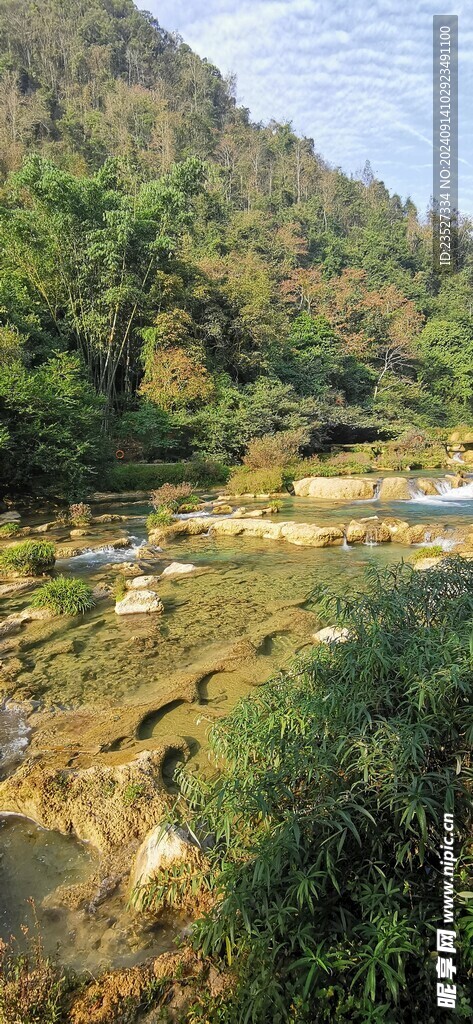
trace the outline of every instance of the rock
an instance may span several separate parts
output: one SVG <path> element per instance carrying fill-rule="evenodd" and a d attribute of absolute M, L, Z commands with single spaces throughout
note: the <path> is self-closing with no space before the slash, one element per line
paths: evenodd
<path fill-rule="evenodd" d="M 103 600 L 111 596 L 112 592 L 112 587 L 106 584 L 101 583 L 95 586 L 92 591 L 92 595 L 95 601 Z"/>
<path fill-rule="evenodd" d="M 455 475 L 445 475 L 445 480 L 451 488 L 458 488 L 464 486 L 467 482 L 463 477 L 457 474 Z"/>
<path fill-rule="evenodd" d="M 314 634 L 313 635 L 313 639 L 315 643 L 342 643 L 348 641 L 350 636 L 349 631 L 346 627 L 328 626 L 321 629 Z"/>
<path fill-rule="evenodd" d="M 443 561 L 444 555 L 440 556 L 426 557 L 418 560 L 413 564 L 413 568 L 417 571 L 424 571 L 430 569 L 438 564 Z"/>
<path fill-rule="evenodd" d="M 115 504 L 121 502 L 145 501 L 149 499 L 149 490 L 146 491 L 140 490 L 138 491 L 112 492 L 95 492 L 88 496 L 88 501 L 94 503 L 106 503 Z"/>
<path fill-rule="evenodd" d="M 126 584 L 127 590 L 145 590 L 152 586 L 156 585 L 160 577 L 155 575 L 140 575 L 129 580 Z"/>
<path fill-rule="evenodd" d="M 245 506 L 241 506 L 236 509 L 235 510 L 232 515 L 233 518 L 241 518 L 246 514 L 247 510 Z"/>
<path fill-rule="evenodd" d="M 101 515 L 92 517 L 92 523 L 106 523 L 123 521 L 127 521 L 130 517 L 125 515 L 119 514 L 105 514 Z"/>
<path fill-rule="evenodd" d="M 246 518 L 262 518 L 266 513 L 266 511 L 261 509 L 262 510 L 254 510 L 246 511 L 242 513 L 241 518 L 245 519 Z"/>
<path fill-rule="evenodd" d="M 114 549 L 123 549 L 131 546 L 131 540 L 127 537 L 123 536 L 113 540 L 107 540 L 93 541 L 87 545 L 81 547 L 63 546 L 57 548 L 56 553 L 56 560 L 73 558 L 90 551 L 100 550 L 106 547 Z"/>
<path fill-rule="evenodd" d="M 399 477 L 385 477 L 381 482 L 378 497 L 380 501 L 387 501 L 410 500 L 412 496 L 409 478 Z"/>
<path fill-rule="evenodd" d="M 162 613 L 164 609 L 161 601 L 159 597 L 155 592 L 144 589 L 136 591 L 130 591 L 120 600 L 116 602 L 115 611 L 118 615 L 133 614 Z"/>
<path fill-rule="evenodd" d="M 58 523 L 55 521 L 50 521 L 52 522 L 47 522 L 35 527 L 28 528 L 29 533 L 37 534 L 41 534 L 46 533 L 58 527 Z"/>
<path fill-rule="evenodd" d="M 232 514 L 234 510 L 232 505 L 227 504 L 223 504 L 219 505 L 214 505 L 213 510 L 213 514 L 218 515 L 228 515 Z"/>
<path fill-rule="evenodd" d="M 344 534 L 342 529 L 337 527 L 318 527 L 312 524 L 292 523 L 289 524 L 281 523 L 281 535 L 283 539 L 295 545 L 319 547 L 336 546 L 341 545 L 344 540 Z M 272 525 L 279 526 L 279 524 L 270 524 Z"/>
<path fill-rule="evenodd" d="M 349 524 L 346 531 L 346 539 L 348 543 L 363 543 L 366 538 L 367 528 L 366 524 L 360 521 L 352 520 Z"/>
<path fill-rule="evenodd" d="M 135 563 L 129 562 L 124 562 L 119 565 L 112 563 L 108 563 L 102 568 L 105 570 L 112 570 L 116 569 L 118 573 L 127 577 L 138 577 L 142 575 L 142 571 Z"/>
<path fill-rule="evenodd" d="M 374 497 L 375 491 L 375 482 L 364 478 L 338 477 L 327 478 L 323 477 L 308 477 L 294 482 L 294 491 L 297 496 L 306 497 L 312 497 L 322 500 L 344 501 L 370 499 Z"/>
<path fill-rule="evenodd" d="M 89 536 L 91 536 L 91 531 L 84 528 L 77 528 L 70 530 L 70 535 L 71 539 Z"/>
<path fill-rule="evenodd" d="M 27 578 L 0 585 L 0 597 L 6 597 L 21 593 L 27 590 L 41 582 L 42 581 L 34 577 Z"/>
<path fill-rule="evenodd" d="M 146 837 L 139 849 L 135 858 L 130 877 L 130 886 L 132 890 L 138 885 L 145 885 L 162 869 L 168 868 L 176 864 L 192 863 L 196 865 L 201 859 L 200 849 L 190 839 L 182 829 L 167 827 L 164 830 L 162 825 L 157 825 Z"/>
<path fill-rule="evenodd" d="M 191 563 L 186 564 L 177 562 L 173 562 L 165 568 L 161 574 L 161 578 L 184 575 L 194 572 L 196 570 L 196 566 Z"/>
<path fill-rule="evenodd" d="M 435 496 L 439 494 L 438 488 L 437 488 L 435 480 L 431 478 L 422 478 L 420 477 L 413 481 L 415 487 L 426 495 L 431 496 Z"/>
<path fill-rule="evenodd" d="M 18 522 L 21 518 L 20 514 L 16 511 L 11 511 L 0 514 L 0 525 L 9 523 Z"/>

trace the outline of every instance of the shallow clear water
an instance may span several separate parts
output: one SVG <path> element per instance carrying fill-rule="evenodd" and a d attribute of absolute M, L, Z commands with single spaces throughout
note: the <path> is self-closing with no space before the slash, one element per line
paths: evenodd
<path fill-rule="evenodd" d="M 41 828 L 28 819 L 13 815 L 0 817 L 0 939 L 13 942 L 14 949 L 27 949 L 40 934 L 46 955 L 59 956 L 61 962 L 78 969 L 94 972 L 107 967 L 131 966 L 144 958 L 172 948 L 176 933 L 185 922 L 177 921 L 157 924 L 145 916 L 126 911 L 123 893 L 116 892 L 101 904 L 86 903 L 78 909 L 64 904 L 57 888 L 84 883 L 99 862 L 90 848 L 71 837 Z"/>
<path fill-rule="evenodd" d="M 246 537 L 186 537 L 151 555 L 141 547 L 146 538 L 144 519 L 148 506 L 117 506 L 116 511 L 131 514 L 128 522 L 100 527 L 101 548 L 58 563 L 57 570 L 96 582 L 114 582 L 120 562 L 137 562 L 144 573 L 159 574 L 170 561 L 191 562 L 201 570 L 198 574 L 161 581 L 158 590 L 164 605 L 163 615 L 116 616 L 113 601 L 103 601 L 87 616 L 30 623 L 15 642 L 21 670 L 17 678 L 22 694 L 39 698 L 47 706 L 69 707 L 91 704 L 120 709 L 123 705 L 152 701 L 157 693 L 156 710 L 140 727 L 139 741 L 152 748 L 173 735 L 185 736 L 197 767 L 205 768 L 208 729 L 215 719 L 227 713 L 239 698 L 289 663 L 295 652 L 309 643 L 315 623 L 307 613 L 309 599 L 315 587 L 346 593 L 362 587 L 367 564 L 389 565 L 412 553 L 412 549 L 395 544 L 310 548 Z M 27 895 L 34 898 L 48 951 L 60 948 L 61 958 L 93 971 L 99 964 L 128 964 L 169 946 L 176 928 L 158 928 L 125 912 L 122 896 L 113 896 L 93 915 L 55 905 L 53 893 L 58 884 L 81 882 L 95 866 L 92 854 L 85 846 L 17 818 L 0 819 L 0 936 L 12 931 L 21 935 L 21 923 L 31 923 L 31 908 L 23 902 Z M 273 520 L 289 519 L 302 522 L 347 524 L 353 518 L 394 516 L 410 523 L 440 523 L 454 527 L 473 520 L 473 487 L 462 492 L 403 502 L 318 503 L 313 499 L 283 497 L 281 511 Z M 15 711 L 0 710 L 0 772 L 13 769 L 29 738 Z M 172 701 L 163 707 L 162 695 L 177 675 L 213 663 L 198 686 L 199 703 Z M 218 662 L 233 643 L 249 638 L 254 646 L 254 656 L 219 668 Z M 29 604 L 29 593 L 2 602 L 4 615 Z M 129 549 L 113 550 L 109 540 L 127 530 L 133 542 Z M 232 504 L 259 507 L 266 503 L 232 498 Z M 130 754 L 135 739 L 129 736 Z M 102 506 L 97 512 L 116 510 Z"/>

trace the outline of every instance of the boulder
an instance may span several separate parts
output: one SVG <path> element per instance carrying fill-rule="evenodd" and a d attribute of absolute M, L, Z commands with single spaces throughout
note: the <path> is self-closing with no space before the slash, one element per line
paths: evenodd
<path fill-rule="evenodd" d="M 458 488 L 464 486 L 467 482 L 460 474 L 452 475 L 446 474 L 445 479 L 446 483 L 452 488 Z"/>
<path fill-rule="evenodd" d="M 162 613 L 164 609 L 161 601 L 159 597 L 155 592 L 141 588 L 140 590 L 127 592 L 123 598 L 116 603 L 115 610 L 117 615 L 136 614 Z"/>
<path fill-rule="evenodd" d="M 139 848 L 134 861 L 130 876 L 130 887 L 132 891 L 136 886 L 147 884 L 160 870 L 168 868 L 173 865 L 186 863 L 197 864 L 202 860 L 199 848 L 190 838 L 184 830 L 179 828 L 167 827 L 163 829 L 163 825 L 157 825 L 148 834 Z"/>
<path fill-rule="evenodd" d="M 438 496 L 439 493 L 438 488 L 436 485 L 436 480 L 432 478 L 423 478 L 419 477 L 414 482 L 415 486 L 426 495 L 431 496 Z"/>
<path fill-rule="evenodd" d="M 366 540 L 367 527 L 365 522 L 353 520 L 348 525 L 346 532 L 346 539 L 348 543 L 362 543 Z"/>
<path fill-rule="evenodd" d="M 312 497 L 326 501 L 343 501 L 372 499 L 375 494 L 375 481 L 363 478 L 341 477 L 308 477 L 294 482 L 294 491 L 297 496 L 306 497 Z"/>
<path fill-rule="evenodd" d="M 126 588 L 129 590 L 145 590 L 157 584 L 160 577 L 156 575 L 138 575 L 126 582 Z"/>
<path fill-rule="evenodd" d="M 72 539 L 84 537 L 91 536 L 91 531 L 85 528 L 75 528 L 70 531 L 70 538 Z"/>
<path fill-rule="evenodd" d="M 228 504 L 222 504 L 220 505 L 214 505 L 213 510 L 213 514 L 218 515 L 229 515 L 233 513 L 234 507 Z"/>
<path fill-rule="evenodd" d="M 0 525 L 17 522 L 22 518 L 19 513 L 15 511 L 11 511 L 0 514 Z"/>
<path fill-rule="evenodd" d="M 314 634 L 313 635 L 313 639 L 315 643 L 342 643 L 349 640 L 349 631 L 346 627 L 328 626 L 321 629 Z"/>
<path fill-rule="evenodd" d="M 344 538 L 344 533 L 342 529 L 337 527 L 319 527 L 312 524 L 294 523 L 281 523 L 281 537 L 285 540 L 296 545 L 318 547 L 337 546 L 343 544 Z M 271 525 L 277 526 L 280 524 L 272 524 Z"/>
<path fill-rule="evenodd" d="M 165 568 L 161 574 L 161 578 L 172 577 L 190 574 L 196 570 L 196 566 L 191 563 L 186 564 L 177 562 L 173 562 Z"/>
<path fill-rule="evenodd" d="M 410 482 L 407 478 L 401 477 L 387 477 L 382 479 L 378 496 L 380 501 L 387 501 L 410 500 L 412 496 Z"/>
<path fill-rule="evenodd" d="M 413 565 L 414 571 L 424 571 L 434 567 L 444 560 L 444 555 L 438 556 L 426 557 L 422 559 L 417 560 Z"/>

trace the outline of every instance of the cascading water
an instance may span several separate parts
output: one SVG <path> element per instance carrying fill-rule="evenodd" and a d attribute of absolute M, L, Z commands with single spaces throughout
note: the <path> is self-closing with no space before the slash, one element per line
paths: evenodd
<path fill-rule="evenodd" d="M 468 501 L 473 501 L 473 482 L 464 485 L 459 487 L 452 487 L 447 480 L 441 479 L 432 481 L 437 491 L 437 495 L 427 495 L 415 485 L 415 481 L 411 481 L 411 501 L 429 504 L 448 503 L 456 503 Z"/>

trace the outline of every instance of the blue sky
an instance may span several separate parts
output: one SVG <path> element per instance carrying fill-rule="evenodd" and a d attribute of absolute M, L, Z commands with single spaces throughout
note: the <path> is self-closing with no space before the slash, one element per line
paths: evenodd
<path fill-rule="evenodd" d="M 460 124 L 459 205 L 462 212 L 473 214 L 473 4 L 465 2 L 452 9 L 423 0 L 357 0 L 211 0 L 138 0 L 138 6 L 152 12 L 164 28 L 179 32 L 198 54 L 211 60 L 224 73 L 236 73 L 238 102 L 249 108 L 254 121 L 291 121 L 297 132 L 313 138 L 317 150 L 330 164 L 356 174 L 369 158 L 375 174 L 404 198 L 410 194 L 423 216 L 431 194 L 432 126 L 432 14 L 459 14 L 459 118 Z"/>

